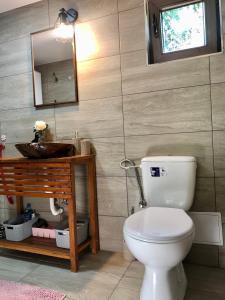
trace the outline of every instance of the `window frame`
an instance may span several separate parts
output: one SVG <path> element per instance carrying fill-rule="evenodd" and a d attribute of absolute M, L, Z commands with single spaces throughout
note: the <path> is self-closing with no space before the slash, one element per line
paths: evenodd
<path fill-rule="evenodd" d="M 162 1 L 167 5 L 156 6 L 153 0 L 145 0 L 145 16 L 146 20 L 145 24 L 147 49 L 147 54 L 148 64 L 160 63 L 173 60 L 190 58 L 198 56 L 211 55 L 209 54 L 221 53 L 223 48 L 222 28 L 221 5 L 221 0 L 196 0 L 192 1 L 188 0 L 166 0 Z M 192 3 L 197 3 L 200 2 L 205 2 L 205 17 L 206 39 L 206 45 L 204 46 L 198 47 L 182 50 L 166 53 L 162 52 L 161 21 L 161 11 L 166 9 L 170 7 L 178 7 L 185 6 Z M 158 21 L 159 27 L 157 31 L 158 35 L 157 37 L 153 31 L 153 19 L 154 13 Z"/>

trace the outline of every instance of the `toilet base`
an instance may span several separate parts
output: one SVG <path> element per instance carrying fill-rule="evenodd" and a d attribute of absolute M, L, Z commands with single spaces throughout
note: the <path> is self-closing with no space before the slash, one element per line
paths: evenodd
<path fill-rule="evenodd" d="M 140 300 L 183 300 L 186 292 L 187 284 L 186 276 L 181 262 L 179 265 L 170 270 L 164 269 L 163 268 L 157 269 L 151 268 L 147 266 L 145 268 L 145 272 L 142 286 L 141 291 Z"/>

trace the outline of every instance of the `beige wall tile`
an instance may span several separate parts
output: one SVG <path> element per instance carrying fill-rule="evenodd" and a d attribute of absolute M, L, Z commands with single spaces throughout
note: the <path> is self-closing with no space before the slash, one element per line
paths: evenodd
<path fill-rule="evenodd" d="M 198 165 L 197 172 L 198 177 L 213 177 L 213 165 L 212 142 L 212 132 L 197 132 L 195 133 L 165 134 L 159 135 L 153 135 L 126 137 L 125 143 L 126 153 L 127 158 L 135 160 L 138 164 L 141 159 L 146 156 L 156 155 L 192 155 L 196 157 Z"/>
<path fill-rule="evenodd" d="M 33 107 L 33 97 L 32 78 L 32 74 L 30 73 L 25 73 L 27 74 L 22 74 L 13 76 L 5 77 L 0 78 L 0 102 L 1 110 L 5 110 L 14 108 Z"/>
<path fill-rule="evenodd" d="M 125 176 L 125 172 L 121 169 L 119 164 L 121 160 L 125 157 L 124 150 L 124 141 L 123 137 L 116 137 L 114 138 L 106 138 L 92 139 L 91 142 L 94 148 L 94 150 L 97 155 L 96 157 L 97 173 L 98 176 Z"/>
<path fill-rule="evenodd" d="M 104 57 L 111 56 L 119 54 L 119 36 L 118 19 L 118 15 L 114 14 L 95 20 L 83 23 L 77 24 L 76 31 L 77 31 L 76 36 L 76 49 L 77 53 L 78 61 L 93 59 Z"/>
<path fill-rule="evenodd" d="M 145 0 L 118 0 L 118 4 L 119 10 L 120 11 L 131 9 L 137 7 L 141 5 L 143 5 L 144 1 Z"/>
<path fill-rule="evenodd" d="M 211 113 L 210 90 L 210 86 L 202 86 L 155 92 L 130 95 L 123 97 L 124 107 L 124 120 L 125 136 L 136 135 L 183 132 L 189 132 L 205 130 L 212 130 L 211 123 Z"/>
<path fill-rule="evenodd" d="M 213 134 L 213 138 L 214 156 L 214 160 L 215 176 L 218 177 L 225 177 L 225 155 L 224 157 L 225 149 L 225 131 L 214 131 Z"/>
<path fill-rule="evenodd" d="M 97 180 L 98 203 L 98 209 L 99 215 L 110 216 L 121 216 L 125 217 L 128 215 L 127 208 L 127 201 L 126 182 L 126 178 L 124 177 L 98 177 Z"/>
<path fill-rule="evenodd" d="M 146 53 L 144 50 L 125 54 L 121 56 L 123 94 L 128 94 L 145 92 L 191 86 L 209 84 L 209 58 L 201 58 L 186 60 L 181 60 L 147 66 Z"/>
<path fill-rule="evenodd" d="M 0 77 L 2 77 L 19 74 L 29 72 L 31 72 L 32 68 L 31 59 L 31 49 L 30 38 L 26 37 L 7 42 L 1 44 L 0 51 Z"/>
<path fill-rule="evenodd" d="M 216 83 L 225 82 L 225 55 L 223 54 L 218 54 L 210 57 L 210 65 L 211 77 L 211 81 L 212 83 Z"/>
<path fill-rule="evenodd" d="M 221 212 L 222 216 L 222 222 L 225 223 L 225 183 L 225 178 L 217 178 L 215 179 L 216 197 L 216 207 L 217 211 Z"/>
<path fill-rule="evenodd" d="M 213 267 L 218 267 L 219 253 L 219 247 L 210 245 L 207 245 L 193 244 L 191 250 L 185 260 L 187 262 L 193 264 L 199 264 L 208 266 Z"/>
<path fill-rule="evenodd" d="M 99 220 L 100 240 L 100 246 L 102 250 L 118 251 L 122 251 L 123 245 L 123 224 L 126 218 L 122 217 L 121 217 L 99 216 Z"/>
<path fill-rule="evenodd" d="M 219 247 L 219 266 L 224 269 L 225 269 L 225 245 L 221 246 L 223 247 Z M 223 239 L 225 242 L 225 224 L 223 224 Z"/>
<path fill-rule="evenodd" d="M 224 130 L 225 128 L 225 83 L 222 83 L 218 84 L 213 84 L 211 89 L 212 109 L 213 130 Z"/>
<path fill-rule="evenodd" d="M 144 8 L 145 7 L 141 6 L 140 7 L 130 10 L 122 12 L 119 15 L 120 33 L 120 47 L 121 53 L 133 51 L 143 49 L 145 49 L 146 46 L 145 41 L 145 35 Z"/>
<path fill-rule="evenodd" d="M 89 20 L 98 18 L 112 14 L 117 12 L 117 0 L 49 0 L 49 5 L 50 23 L 52 27 L 55 23 L 58 15 L 59 9 L 63 8 L 68 9 L 73 8 L 77 10 L 79 14 L 79 18 L 78 21 L 81 22 L 87 21 Z"/>
<path fill-rule="evenodd" d="M 75 130 L 78 130 L 80 137 L 92 138 L 112 136 L 122 136 L 122 101 L 120 96 L 115 98 L 89 101 L 84 101 L 80 102 L 79 106 L 73 106 L 56 108 L 56 132 L 57 138 L 70 138 L 74 137 Z"/>
<path fill-rule="evenodd" d="M 215 211 L 216 206 L 214 182 L 214 178 L 197 178 L 196 184 L 195 195 L 193 206 L 192 205 L 191 211 L 204 211 L 208 212 L 211 211 Z"/>
<path fill-rule="evenodd" d="M 45 29 L 49 27 L 48 12 L 48 1 L 44 0 L 33 4 L 21 7 L 15 10 L 9 11 L 1 14 L 0 21 L 0 43 L 18 38 L 31 33 Z"/>
<path fill-rule="evenodd" d="M 44 120 L 49 126 L 49 130 L 48 139 L 52 139 L 55 135 L 54 109 L 36 110 L 33 108 L 23 108 L 25 109 L 12 110 L 8 110 L 7 113 L 3 111 L 0 111 L 1 129 L 1 134 L 5 134 L 7 137 L 7 143 L 11 143 L 30 142 L 34 138 L 33 127 L 36 120 Z"/>
<path fill-rule="evenodd" d="M 79 96 L 79 100 L 88 100 L 93 99 L 104 98 L 121 95 L 121 84 L 120 61 L 120 56 L 113 56 L 105 58 L 78 63 L 78 80 Z"/>

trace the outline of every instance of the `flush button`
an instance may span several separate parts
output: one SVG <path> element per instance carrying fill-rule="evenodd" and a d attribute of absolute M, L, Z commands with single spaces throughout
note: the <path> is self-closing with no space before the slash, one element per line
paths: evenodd
<path fill-rule="evenodd" d="M 158 167 L 151 167 L 150 170 L 151 176 L 154 177 L 160 177 L 160 168 Z"/>

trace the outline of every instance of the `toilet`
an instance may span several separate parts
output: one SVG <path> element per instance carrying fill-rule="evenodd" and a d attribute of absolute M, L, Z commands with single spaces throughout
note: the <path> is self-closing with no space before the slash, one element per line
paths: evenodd
<path fill-rule="evenodd" d="M 145 272 L 140 295 L 140 300 L 183 300 L 186 292 L 187 282 L 182 262 L 190 250 L 194 236 L 194 225 L 192 220 L 186 212 L 192 206 L 194 195 L 196 176 L 196 170 L 197 166 L 195 158 L 190 156 L 159 156 L 142 158 L 141 165 L 143 181 L 144 195 L 149 207 L 138 212 L 127 218 L 123 227 L 125 241 L 130 251 L 138 261 L 144 264 L 145 268 Z"/>

